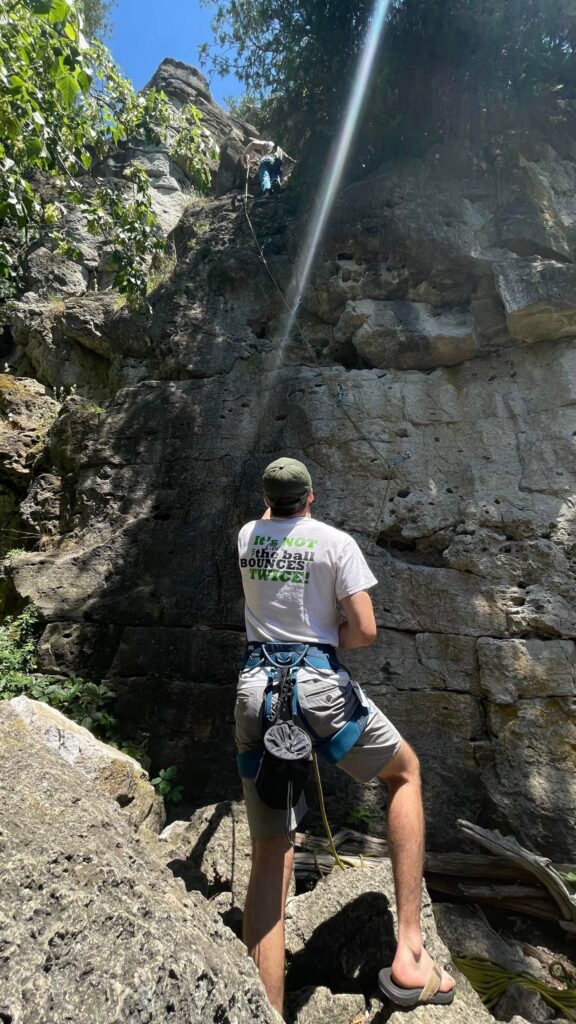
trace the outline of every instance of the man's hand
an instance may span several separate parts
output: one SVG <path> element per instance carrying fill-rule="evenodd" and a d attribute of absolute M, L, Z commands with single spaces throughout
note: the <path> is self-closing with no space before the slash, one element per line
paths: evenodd
<path fill-rule="evenodd" d="M 339 648 L 344 649 L 351 649 L 371 645 L 376 638 L 377 628 L 371 598 L 365 590 L 342 599 L 340 603 L 346 617 L 339 627 Z"/>

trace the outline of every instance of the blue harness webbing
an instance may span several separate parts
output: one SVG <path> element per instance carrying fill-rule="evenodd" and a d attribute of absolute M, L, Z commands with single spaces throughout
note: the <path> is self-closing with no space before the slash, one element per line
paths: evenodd
<path fill-rule="evenodd" d="M 298 666 L 305 665 L 311 668 L 331 668 L 335 671 L 340 667 L 333 646 L 300 643 L 253 643 L 248 645 L 244 668 L 253 668 L 268 662 L 268 684 L 265 691 L 263 706 L 263 722 L 264 732 L 275 715 L 275 699 L 279 701 L 279 694 L 287 684 L 292 687 L 291 708 L 292 718 L 300 718 L 312 740 L 315 753 L 329 763 L 335 764 L 344 758 L 357 741 L 367 725 L 370 712 L 369 706 L 359 698 L 352 716 L 332 737 L 320 738 L 308 722 L 299 702 L 296 677 Z M 242 778 L 256 778 L 264 750 L 262 746 L 237 754 L 239 772 Z"/>

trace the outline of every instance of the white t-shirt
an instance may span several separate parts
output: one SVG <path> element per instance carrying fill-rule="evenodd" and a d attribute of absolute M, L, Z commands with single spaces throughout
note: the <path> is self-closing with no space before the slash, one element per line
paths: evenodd
<path fill-rule="evenodd" d="M 337 602 L 344 598 L 374 586 L 377 582 L 356 542 L 345 532 L 306 516 L 285 519 L 258 520 L 247 523 L 240 531 L 238 540 L 239 560 L 246 604 L 245 611 L 247 637 L 249 641 L 262 640 L 277 642 L 306 641 L 338 646 L 338 630 L 340 619 Z"/>

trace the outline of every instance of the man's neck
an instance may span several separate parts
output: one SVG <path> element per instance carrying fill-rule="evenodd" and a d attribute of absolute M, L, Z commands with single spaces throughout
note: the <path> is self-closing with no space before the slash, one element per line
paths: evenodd
<path fill-rule="evenodd" d="M 271 513 L 270 519 L 273 521 L 285 521 L 294 519 L 299 518 L 312 518 L 312 513 L 308 510 L 294 513 L 288 516 L 275 516 Z"/>

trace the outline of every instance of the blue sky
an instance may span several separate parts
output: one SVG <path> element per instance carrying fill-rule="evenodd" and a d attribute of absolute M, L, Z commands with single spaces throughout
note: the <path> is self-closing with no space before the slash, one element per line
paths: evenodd
<path fill-rule="evenodd" d="M 118 0 L 111 11 L 112 32 L 106 41 L 114 57 L 126 76 L 130 78 L 137 90 L 146 84 L 163 58 L 169 56 L 199 67 L 198 48 L 201 43 L 213 41 L 210 26 L 212 9 L 200 6 L 198 0 Z M 215 75 L 211 82 L 212 96 L 222 105 L 225 96 L 238 96 L 245 90 L 234 78 L 223 79 Z"/>

